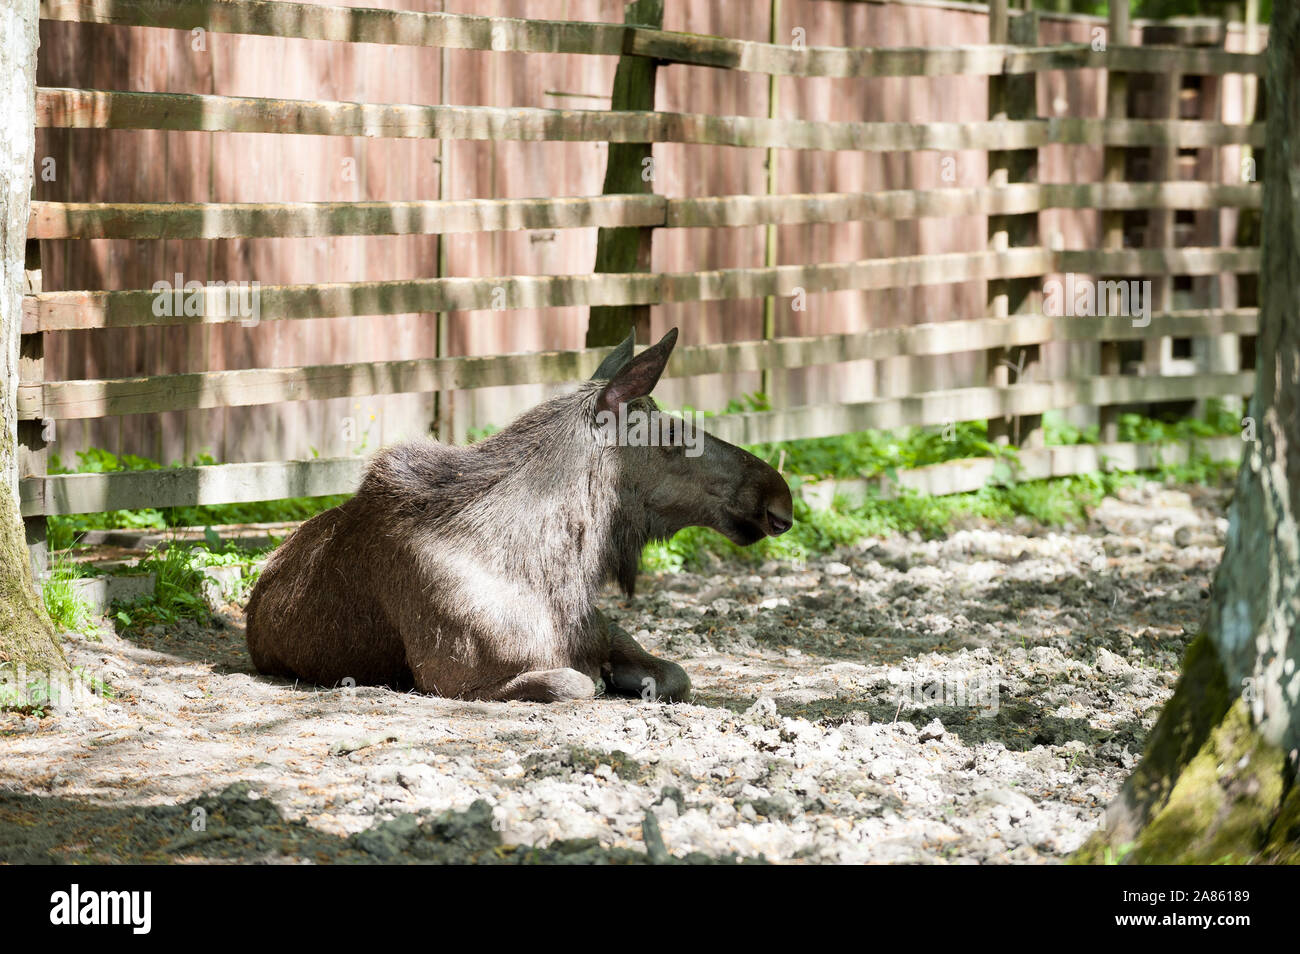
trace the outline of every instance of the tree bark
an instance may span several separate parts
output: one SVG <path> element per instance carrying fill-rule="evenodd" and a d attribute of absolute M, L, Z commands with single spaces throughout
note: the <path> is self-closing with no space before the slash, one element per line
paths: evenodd
<path fill-rule="evenodd" d="M 0 655 L 0 668 L 23 666 L 28 670 L 61 671 L 64 667 L 63 656 L 42 601 L 34 585 L 19 506 L 18 487 L 20 453 L 17 436 L 17 395 L 19 373 L 22 296 L 24 292 L 26 233 L 34 168 L 36 50 L 38 43 L 38 0 L 0 0 Z"/>
<path fill-rule="evenodd" d="M 1295 785 L 1300 732 L 1300 150 L 1300 5 L 1276 3 L 1268 40 L 1267 111 L 1256 387 L 1247 415 L 1257 439 L 1246 443 L 1230 513 L 1224 557 L 1215 580 L 1206 632 L 1190 646 L 1180 682 L 1156 724 L 1142 761 L 1108 812 L 1105 827 L 1080 851 L 1080 861 L 1124 860 L 1139 863 L 1300 862 L 1300 786 Z"/>

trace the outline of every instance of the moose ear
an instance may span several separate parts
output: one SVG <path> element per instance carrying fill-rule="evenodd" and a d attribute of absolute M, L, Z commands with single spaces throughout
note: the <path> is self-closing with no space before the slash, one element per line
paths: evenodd
<path fill-rule="evenodd" d="M 678 336 L 677 328 L 673 328 L 657 343 L 630 360 L 609 382 L 602 391 L 597 402 L 599 410 L 615 410 L 620 405 L 650 394 L 663 372 Z"/>
<path fill-rule="evenodd" d="M 628 336 L 605 357 L 591 378 L 591 380 L 608 380 L 613 378 L 628 362 L 634 355 L 635 335 L 634 330 L 629 332 Z"/>

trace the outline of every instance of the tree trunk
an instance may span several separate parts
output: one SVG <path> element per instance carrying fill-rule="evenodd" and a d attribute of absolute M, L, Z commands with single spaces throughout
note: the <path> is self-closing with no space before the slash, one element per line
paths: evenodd
<path fill-rule="evenodd" d="M 1257 439 L 1247 442 L 1236 485 L 1223 561 L 1216 576 L 1206 632 L 1190 646 L 1179 685 L 1156 725 L 1141 763 L 1109 811 L 1105 827 L 1081 850 L 1079 861 L 1101 861 L 1118 858 L 1137 863 L 1300 862 L 1300 786 L 1295 785 L 1300 729 L 1300 229 L 1300 4 L 1276 3 L 1268 46 L 1266 139 L 1256 387 L 1246 421 Z"/>
<path fill-rule="evenodd" d="M 0 347 L 0 554 L 0 668 L 22 665 L 29 671 L 63 669 L 63 658 L 55 634 L 33 582 L 18 500 L 19 448 L 17 437 L 17 396 L 26 235 L 34 162 L 35 82 L 38 16 L 38 0 L 0 0 Z"/>

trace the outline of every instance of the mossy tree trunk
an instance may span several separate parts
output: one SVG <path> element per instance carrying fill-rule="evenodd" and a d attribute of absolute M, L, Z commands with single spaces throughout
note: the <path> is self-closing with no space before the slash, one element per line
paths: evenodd
<path fill-rule="evenodd" d="M 1300 3 L 1275 3 L 1269 36 L 1266 139 L 1256 388 L 1248 412 L 1245 449 L 1232 504 L 1224 558 L 1216 576 L 1206 632 L 1189 649 L 1174 697 L 1161 713 L 1142 761 L 1107 814 L 1106 827 L 1081 850 L 1079 861 L 1102 861 L 1119 858 L 1138 863 L 1245 861 L 1300 862 L 1300 788 L 1295 784 L 1300 733 Z"/>
<path fill-rule="evenodd" d="M 18 500 L 20 452 L 17 437 L 17 396 L 26 235 L 34 162 L 35 80 L 39 0 L 0 0 L 0 621 L 0 667 L 22 664 L 29 670 L 63 669 L 63 658 L 55 634 L 33 582 Z"/>

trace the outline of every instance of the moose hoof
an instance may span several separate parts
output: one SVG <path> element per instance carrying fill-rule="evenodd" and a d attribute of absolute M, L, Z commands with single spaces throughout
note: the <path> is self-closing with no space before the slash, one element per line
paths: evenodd
<path fill-rule="evenodd" d="M 660 701 L 671 702 L 685 701 L 690 697 L 692 689 L 689 677 L 681 666 L 667 661 L 662 661 L 662 666 L 656 687 L 657 697 Z"/>
<path fill-rule="evenodd" d="M 651 665 L 642 663 L 617 665 L 610 674 L 609 686 L 614 691 L 627 696 L 638 696 L 644 701 L 677 702 L 689 700 L 692 690 L 690 680 L 682 667 L 666 660 L 654 659 Z"/>
<path fill-rule="evenodd" d="M 591 678 L 569 667 L 524 673 L 512 679 L 497 692 L 489 695 L 490 699 L 547 702 L 594 698 L 597 688 Z"/>

